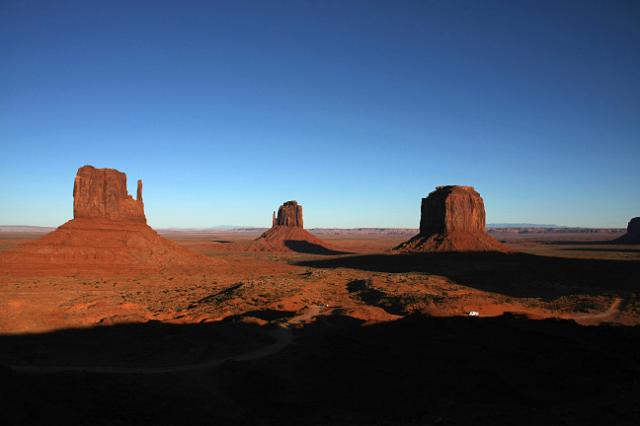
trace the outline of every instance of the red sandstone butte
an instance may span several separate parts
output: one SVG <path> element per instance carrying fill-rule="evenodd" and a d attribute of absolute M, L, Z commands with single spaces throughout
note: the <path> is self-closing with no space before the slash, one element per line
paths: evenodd
<path fill-rule="evenodd" d="M 281 226 L 294 227 L 303 228 L 302 206 L 295 201 L 286 201 L 283 205 L 279 207 L 277 217 L 275 217 L 275 226 Z"/>
<path fill-rule="evenodd" d="M 613 241 L 616 243 L 627 244 L 640 244 L 640 217 L 634 217 L 629 221 L 626 234 Z"/>
<path fill-rule="evenodd" d="M 0 254 L 0 263 L 5 267 L 24 267 L 28 265 L 35 268 L 39 265 L 45 269 L 53 265 L 64 266 L 64 272 L 71 272 L 75 269 L 108 270 L 118 271 L 132 267 L 150 268 L 202 264 L 212 264 L 211 258 L 194 253 L 183 247 L 158 235 L 152 228 L 147 225 L 142 198 L 142 181 L 138 181 L 137 200 L 133 199 L 127 192 L 125 174 L 113 169 L 100 169 L 89 166 L 82 166 L 78 171 L 75 179 L 73 195 L 74 201 L 74 218 L 40 239 L 20 245 L 13 250 Z"/>
<path fill-rule="evenodd" d="M 485 230 L 485 214 L 484 203 L 480 195 L 470 186 L 461 186 L 452 185 L 438 187 L 426 197 L 422 199 L 420 229 L 419 234 L 394 249 L 406 252 L 443 252 L 490 251 L 509 252 L 509 249 L 487 234 Z"/>
<path fill-rule="evenodd" d="M 265 232 L 248 247 L 248 251 L 300 252 L 304 253 L 325 254 L 338 254 L 342 252 L 333 248 L 325 242 L 307 231 L 303 227 L 302 206 L 295 201 L 286 201 L 278 210 L 277 215 L 274 211 L 272 218 L 272 227 Z"/>
<path fill-rule="evenodd" d="M 92 219 L 97 218 L 118 221 L 141 223 L 146 223 L 146 218 L 144 212 L 144 205 L 142 201 L 142 181 L 138 179 L 137 201 L 128 194 L 126 184 L 126 174 L 113 169 L 98 169 L 91 166 L 84 166 L 79 169 L 75 178 L 73 194 L 74 200 L 74 219 Z"/>

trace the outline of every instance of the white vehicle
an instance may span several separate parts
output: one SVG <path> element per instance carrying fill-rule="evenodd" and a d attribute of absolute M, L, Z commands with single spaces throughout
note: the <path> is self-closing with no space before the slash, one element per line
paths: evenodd
<path fill-rule="evenodd" d="M 480 315 L 481 314 L 477 311 L 470 311 L 469 313 L 468 311 L 468 316 L 470 316 L 479 317 Z"/>

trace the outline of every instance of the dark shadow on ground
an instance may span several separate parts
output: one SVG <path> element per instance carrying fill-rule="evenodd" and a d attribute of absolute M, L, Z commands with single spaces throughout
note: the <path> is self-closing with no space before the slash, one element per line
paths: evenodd
<path fill-rule="evenodd" d="M 563 248 L 560 250 L 569 251 L 576 251 L 599 252 L 608 252 L 629 253 L 640 253 L 640 248 L 636 249 L 624 248 L 592 248 L 578 247 L 572 248 Z"/>
<path fill-rule="evenodd" d="M 196 364 L 214 358 L 223 358 L 259 348 L 273 343 L 273 338 L 261 331 L 257 326 L 237 321 L 237 318 L 230 317 L 224 321 L 183 325 L 162 323 L 157 321 L 133 324 L 122 324 L 85 329 L 68 329 L 42 334 L 10 335 L 0 336 L 0 364 L 20 364 L 83 365 L 125 367 L 164 367 L 170 365 L 183 365 Z M 271 310 L 251 312 L 253 316 L 274 316 Z"/>
<path fill-rule="evenodd" d="M 243 283 L 236 283 L 222 290 L 216 292 L 212 294 L 208 295 L 193 303 L 189 305 L 189 309 L 201 304 L 205 304 L 213 302 L 216 303 L 221 303 L 222 301 L 230 299 L 236 295 L 238 290 L 242 288 Z"/>
<path fill-rule="evenodd" d="M 316 244 L 311 243 L 307 241 L 301 240 L 285 240 L 284 244 L 288 248 L 296 252 L 301 253 L 323 255 L 331 255 L 348 254 L 348 252 L 339 251 L 327 248 L 323 246 Z"/>
<path fill-rule="evenodd" d="M 540 241 L 539 243 L 543 244 L 556 245 L 614 245 L 618 245 L 623 246 L 634 245 L 631 243 L 627 243 L 619 241 L 616 239 L 612 240 L 592 240 L 586 241 L 564 240 L 560 240 Z"/>
<path fill-rule="evenodd" d="M 269 309 L 265 309 L 263 310 L 259 310 L 246 312 L 241 316 L 253 317 L 265 320 L 266 321 L 274 321 L 293 317 L 296 313 L 289 311 L 285 311 Z"/>
<path fill-rule="evenodd" d="M 0 424 L 142 424 L 289 425 L 312 424 L 335 425 L 434 425 L 485 425 L 592 424 L 639 425 L 640 413 L 637 403 L 640 387 L 639 328 L 617 326 L 583 327 L 572 322 L 554 320 L 534 321 L 507 315 L 496 318 L 432 318 L 413 315 L 402 320 L 364 327 L 358 320 L 342 316 L 319 317 L 316 322 L 297 331 L 295 340 L 282 351 L 254 361 L 229 361 L 215 368 L 197 372 L 144 375 L 61 373 L 43 375 L 19 373 L 0 367 Z M 156 324 L 119 326 L 24 336 L 0 336 L 0 365 L 31 346 L 83 348 L 71 359 L 96 357 L 94 353 L 141 339 L 153 348 L 164 346 L 178 357 L 185 347 L 165 340 L 166 336 L 187 333 L 191 326 Z M 124 334 L 122 342 L 107 339 L 101 347 L 87 348 L 84 341 L 100 342 L 109 333 Z M 228 338 L 236 331 L 236 322 L 228 321 L 214 326 L 228 329 Z M 29 361 L 34 363 L 48 361 L 41 358 Z"/>
<path fill-rule="evenodd" d="M 495 292 L 514 297 L 535 297 L 550 299 L 569 294 L 599 294 L 623 291 L 640 291 L 640 262 L 607 260 L 577 259 L 539 256 L 521 253 L 507 254 L 492 252 L 463 253 L 384 254 L 351 256 L 296 262 L 301 266 L 323 268 L 351 268 L 369 271 L 398 273 L 419 272 L 445 276 L 460 284 L 482 290 Z"/>
<path fill-rule="evenodd" d="M 347 283 L 347 290 L 350 294 L 368 305 L 377 306 L 392 314 L 398 315 L 402 315 L 406 314 L 404 306 L 401 299 L 394 296 L 390 296 L 383 292 L 372 287 L 370 280 L 355 280 Z"/>

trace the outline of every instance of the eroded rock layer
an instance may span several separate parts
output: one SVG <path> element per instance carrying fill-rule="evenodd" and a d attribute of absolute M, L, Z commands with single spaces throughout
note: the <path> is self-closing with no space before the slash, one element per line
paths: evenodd
<path fill-rule="evenodd" d="M 439 186 L 426 197 L 422 199 L 420 229 L 419 234 L 394 249 L 407 252 L 417 251 L 499 251 L 506 252 L 510 250 L 485 232 L 485 214 L 484 203 L 480 195 L 471 186 L 452 186 Z"/>

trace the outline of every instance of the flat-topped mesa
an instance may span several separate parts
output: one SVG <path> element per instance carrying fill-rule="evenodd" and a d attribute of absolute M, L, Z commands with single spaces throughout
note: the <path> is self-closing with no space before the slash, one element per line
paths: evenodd
<path fill-rule="evenodd" d="M 614 241 L 618 243 L 635 244 L 640 244 L 640 217 L 633 217 L 628 223 L 627 229 L 627 233 Z"/>
<path fill-rule="evenodd" d="M 297 201 L 288 201 L 279 207 L 277 215 L 273 221 L 273 226 L 283 226 L 292 227 L 303 228 L 302 206 L 297 203 Z"/>
<path fill-rule="evenodd" d="M 509 252 L 509 249 L 487 234 L 485 230 L 485 210 L 483 200 L 473 187 L 467 186 L 447 185 L 449 186 L 439 186 L 425 198 L 422 198 L 420 228 L 419 234 L 396 247 L 396 250 L 412 252 L 437 251 L 496 251 Z"/>
<path fill-rule="evenodd" d="M 420 229 L 420 235 L 427 236 L 435 234 L 446 234 L 454 232 L 485 232 L 485 212 L 483 200 L 473 187 L 452 185 L 448 186 L 439 186 L 425 198 L 422 199 Z"/>
<path fill-rule="evenodd" d="M 74 219 L 99 219 L 115 221 L 146 223 L 142 198 L 142 181 L 138 180 L 136 201 L 127 193 L 126 174 L 114 169 L 104 168 L 100 169 L 87 165 L 78 169 L 75 179 L 73 194 L 74 200 Z"/>

